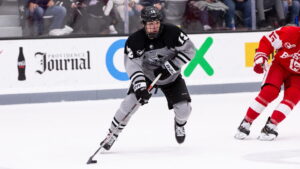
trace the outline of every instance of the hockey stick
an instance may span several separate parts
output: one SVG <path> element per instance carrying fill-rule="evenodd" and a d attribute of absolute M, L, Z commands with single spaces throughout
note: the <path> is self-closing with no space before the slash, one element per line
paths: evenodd
<path fill-rule="evenodd" d="M 141 97 L 131 108 L 129 111 L 118 125 L 116 128 L 119 128 L 123 121 L 125 121 L 127 118 L 136 107 L 137 106 L 140 104 Z M 93 160 L 94 156 L 101 150 L 103 146 L 101 144 L 100 146 L 89 159 L 88 158 L 87 164 L 93 164 L 97 163 L 97 160 Z M 156 83 L 160 78 L 162 74 L 161 72 L 153 81 L 147 89 L 150 92 L 153 88 Z M 113 133 L 111 133 L 110 137 L 106 140 L 109 140 L 113 135 Z"/>
<path fill-rule="evenodd" d="M 264 71 L 267 72 L 268 72 L 269 69 L 271 65 L 267 62 L 265 62 L 263 66 L 264 66 Z"/>

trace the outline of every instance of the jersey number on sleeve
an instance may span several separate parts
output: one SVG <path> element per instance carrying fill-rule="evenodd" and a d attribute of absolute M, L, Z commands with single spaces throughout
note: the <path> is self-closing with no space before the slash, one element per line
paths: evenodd
<path fill-rule="evenodd" d="M 189 39 L 188 36 L 181 32 L 179 37 L 178 40 L 182 45 Z"/>

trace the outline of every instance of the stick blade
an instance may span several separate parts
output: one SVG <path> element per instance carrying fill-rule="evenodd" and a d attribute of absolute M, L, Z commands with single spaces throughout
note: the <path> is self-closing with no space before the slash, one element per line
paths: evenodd
<path fill-rule="evenodd" d="M 90 157 L 86 164 L 88 165 L 89 164 L 96 164 L 97 162 L 97 160 L 94 160 L 91 158 Z"/>

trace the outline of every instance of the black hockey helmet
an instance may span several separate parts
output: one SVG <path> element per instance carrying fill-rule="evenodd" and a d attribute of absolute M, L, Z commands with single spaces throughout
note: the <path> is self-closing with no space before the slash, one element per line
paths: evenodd
<path fill-rule="evenodd" d="M 162 26 L 164 25 L 160 25 L 159 30 L 158 32 L 152 33 L 147 32 L 146 27 L 147 22 L 158 21 L 160 21 L 161 22 L 163 17 L 161 11 L 157 8 L 153 6 L 146 6 L 141 12 L 141 18 L 142 22 L 145 26 L 145 31 L 149 39 L 152 39 L 157 38 L 162 31 Z"/>
<path fill-rule="evenodd" d="M 141 18 L 144 25 L 147 22 L 149 22 L 157 20 L 162 21 L 162 15 L 161 11 L 157 8 L 153 6 L 146 6 L 146 7 L 142 9 L 141 14 Z"/>

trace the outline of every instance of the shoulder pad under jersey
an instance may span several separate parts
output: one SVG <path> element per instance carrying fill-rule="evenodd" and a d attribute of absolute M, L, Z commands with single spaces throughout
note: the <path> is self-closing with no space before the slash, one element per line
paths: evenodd
<path fill-rule="evenodd" d="M 167 42 L 165 43 L 170 44 L 171 44 L 172 47 L 179 46 L 180 46 L 184 45 L 187 40 L 189 40 L 189 39 L 186 33 L 176 26 L 174 25 L 169 24 L 165 24 L 164 27 L 163 35 Z"/>
<path fill-rule="evenodd" d="M 143 34 L 139 31 L 129 36 L 129 37 L 126 42 L 124 52 L 128 57 L 132 59 L 133 58 L 137 58 L 143 56 L 143 55 L 145 51 L 144 45 L 145 41 Z"/>

